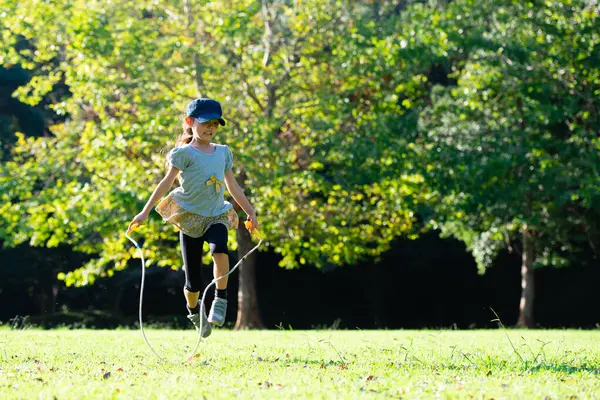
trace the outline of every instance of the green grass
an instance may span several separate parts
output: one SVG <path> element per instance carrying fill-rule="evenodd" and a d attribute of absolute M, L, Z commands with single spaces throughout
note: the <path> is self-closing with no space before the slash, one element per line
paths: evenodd
<path fill-rule="evenodd" d="M 196 344 L 196 334 L 191 331 L 148 330 L 147 335 L 154 349 L 174 363 L 161 363 L 146 345 L 139 331 L 117 330 L 110 331 L 68 330 L 5 330 L 0 330 L 0 398 L 73 399 L 100 398 L 128 399 L 223 398 L 325 398 L 329 399 L 378 398 L 467 398 L 484 399 L 521 398 L 580 399 L 600 397 L 600 331 L 255 331 L 235 332 L 223 330 L 215 331 L 209 339 L 201 343 L 196 357 L 181 365 Z"/>

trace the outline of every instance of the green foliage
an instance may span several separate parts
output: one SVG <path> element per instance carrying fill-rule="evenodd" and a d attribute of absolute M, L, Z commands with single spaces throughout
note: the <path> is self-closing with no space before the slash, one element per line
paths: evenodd
<path fill-rule="evenodd" d="M 200 4 L 193 2 L 139 2 L 135 5 L 102 1 L 53 3 L 4 1 L 2 34 L 8 44 L 14 44 L 18 34 L 33 44 L 33 51 L 4 47 L 0 53 L 3 62 L 18 64 L 33 71 L 34 79 L 17 93 L 21 100 L 34 105 L 61 79 L 68 86 L 72 96 L 49 107 L 66 120 L 50 127 L 54 136 L 36 139 L 19 136 L 11 161 L 2 166 L 1 237 L 9 247 L 25 242 L 35 246 L 71 245 L 75 250 L 98 255 L 83 268 L 60 276 L 69 284 L 87 284 L 126 267 L 135 252 L 123 236 L 128 221 L 141 207 L 164 172 L 165 147 L 173 144 L 187 100 L 200 95 L 221 99 L 229 123 L 219 138 L 234 149 L 236 173 L 258 211 L 269 245 L 284 256 L 282 265 L 291 268 L 308 262 L 316 265 L 352 263 L 361 257 L 380 255 L 395 235 L 412 231 L 418 176 L 396 173 L 404 161 L 391 149 L 404 141 L 389 136 L 395 127 L 382 111 L 398 109 L 393 100 L 381 104 L 387 94 L 376 86 L 377 44 L 369 30 L 359 29 L 351 22 L 362 11 L 333 0 L 304 1 L 301 8 L 284 2 L 264 3 L 246 0 Z M 173 228 L 162 223 L 154 213 L 148 224 L 136 232 L 143 237 L 147 263 L 176 268 L 180 264 Z M 56 67 L 33 70 L 34 66 L 57 59 Z M 386 129 L 378 128 L 383 120 L 388 124 Z"/>
<path fill-rule="evenodd" d="M 524 227 L 535 233 L 538 265 L 562 265 L 565 261 L 561 254 L 573 240 L 598 240 L 597 213 L 600 206 L 599 174 L 600 148 L 597 127 L 600 122 L 598 94 L 600 90 L 600 16 L 586 1 L 547 1 L 542 5 L 509 1 L 483 2 L 458 2 L 450 4 L 448 14 L 466 16 L 455 22 L 454 28 L 464 33 L 457 41 L 458 55 L 449 53 L 449 60 L 455 59 L 452 76 L 457 86 L 433 88 L 431 106 L 421 114 L 420 129 L 424 138 L 419 150 L 427 166 L 426 181 L 440 195 L 439 220 L 445 230 L 464 240 L 473 250 L 481 269 L 489 266 L 495 252 L 503 241 L 509 245 Z M 463 7 L 479 4 L 480 18 L 475 26 Z"/>
<path fill-rule="evenodd" d="M 282 267 L 293 268 L 304 264 L 341 265 L 381 254 L 396 235 L 416 235 L 421 228 L 417 213 L 431 225 L 466 242 L 483 270 L 503 245 L 512 247 L 526 224 L 537 246 L 538 264 L 564 265 L 575 242 L 598 240 L 600 142 L 597 134 L 600 86 L 598 5 L 582 1 L 519 2 L 510 0 L 471 0 L 391 3 L 308 0 L 302 2 L 239 0 L 219 2 L 141 1 L 134 7 L 122 2 L 92 1 L 48 2 L 4 0 L 0 5 L 3 65 L 21 65 L 33 78 L 14 93 L 22 103 L 37 104 L 49 96 L 58 83 L 68 86 L 71 97 L 53 101 L 49 107 L 63 119 L 50 127 L 52 137 L 34 138 L 18 135 L 8 162 L 0 166 L 0 237 L 8 247 L 22 243 L 50 247 L 65 244 L 95 257 L 85 267 L 61 276 L 68 284 L 86 284 L 126 267 L 136 253 L 123 236 L 129 219 L 140 209 L 164 172 L 164 153 L 178 132 L 185 103 L 199 95 L 221 99 L 229 123 L 218 138 L 234 150 L 236 174 L 256 208 L 269 246 L 283 256 Z M 178 268 L 180 263 L 173 229 L 153 214 L 148 224 L 139 230 L 148 264 Z"/>

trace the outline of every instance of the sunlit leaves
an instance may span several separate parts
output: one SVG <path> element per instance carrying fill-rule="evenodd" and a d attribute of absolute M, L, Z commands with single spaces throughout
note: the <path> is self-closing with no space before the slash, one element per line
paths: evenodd
<path fill-rule="evenodd" d="M 407 140 L 389 135 L 397 129 L 396 116 L 413 107 L 408 99 L 399 107 L 393 84 L 382 84 L 378 74 L 393 73 L 395 66 L 385 62 L 383 45 L 392 25 L 378 33 L 364 29 L 368 10 L 331 0 L 302 1 L 302 8 L 284 2 L 234 1 L 203 3 L 174 1 L 126 3 L 76 1 L 58 5 L 31 1 L 2 3 L 8 17 L 3 22 L 2 35 L 11 39 L 0 55 L 4 61 L 23 64 L 37 75 L 17 96 L 34 104 L 60 80 L 69 87 L 70 96 L 49 106 L 67 121 L 50 127 L 53 137 L 24 141 L 14 151 L 12 163 L 3 166 L 2 187 L 7 201 L 2 207 L 7 245 L 27 241 L 34 246 L 53 246 L 63 242 L 79 250 L 98 256 L 83 268 L 60 277 L 70 284 L 86 284 L 125 267 L 134 255 L 123 235 L 128 221 L 141 207 L 164 172 L 164 151 L 180 128 L 182 112 L 187 101 L 200 94 L 221 99 L 228 124 L 218 137 L 235 151 L 234 167 L 259 213 L 262 229 L 271 247 L 283 255 L 286 268 L 311 263 L 318 265 L 351 263 L 362 257 L 380 255 L 393 236 L 411 231 L 414 218 L 412 208 L 420 194 L 414 187 L 414 175 L 401 172 L 405 154 L 398 152 Z M 179 266 L 174 229 L 152 214 L 150 222 L 136 233 L 144 237 L 143 248 L 149 264 L 173 267 Z M 18 36 L 30 43 L 30 49 L 14 50 Z M 55 60 L 53 70 L 38 67 L 50 59 Z"/>

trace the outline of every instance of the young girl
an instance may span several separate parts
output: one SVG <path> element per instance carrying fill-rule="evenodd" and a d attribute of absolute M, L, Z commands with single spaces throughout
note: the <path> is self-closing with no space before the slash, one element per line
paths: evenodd
<path fill-rule="evenodd" d="M 228 228 L 237 228 L 238 220 L 231 203 L 224 200 L 225 187 L 235 200 L 247 214 L 253 231 L 258 228 L 255 212 L 232 173 L 233 155 L 228 146 L 211 143 L 220 125 L 225 126 L 221 106 L 217 101 L 205 98 L 198 98 L 189 103 L 184 124 L 184 132 L 179 136 L 175 147 L 168 155 L 169 171 L 155 189 L 142 211 L 134 217 L 129 225 L 128 232 L 143 223 L 147 218 L 154 204 L 166 194 L 178 176 L 181 185 L 170 193 L 156 208 L 166 221 L 173 223 L 180 231 L 180 242 L 186 280 L 184 293 L 189 313 L 188 317 L 199 330 L 202 317 L 202 337 L 208 337 L 211 332 L 211 323 L 221 327 L 225 322 L 227 304 L 227 277 L 216 282 L 215 297 L 207 319 L 203 304 L 199 306 L 198 301 L 202 285 L 201 273 L 202 261 L 202 249 L 205 241 L 209 243 L 214 264 L 213 273 L 216 278 L 229 272 L 228 247 Z"/>

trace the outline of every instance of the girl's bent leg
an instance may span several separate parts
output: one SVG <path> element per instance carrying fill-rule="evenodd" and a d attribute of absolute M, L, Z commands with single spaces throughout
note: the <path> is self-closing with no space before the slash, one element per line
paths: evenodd
<path fill-rule="evenodd" d="M 214 277 L 217 278 L 226 274 L 229 272 L 229 262 L 228 255 L 223 253 L 214 253 L 213 256 L 214 265 L 213 270 Z M 219 290 L 226 289 L 228 282 L 228 277 L 224 277 L 216 282 L 216 288 Z"/>
<path fill-rule="evenodd" d="M 213 273 L 215 278 L 221 277 L 229 272 L 229 264 L 227 243 L 228 235 L 227 228 L 222 224 L 217 224 L 210 227 L 204 236 L 205 240 L 209 243 L 211 253 L 213 257 L 214 265 Z M 227 277 L 224 277 L 216 282 L 215 296 L 208 317 L 208 321 L 218 326 L 222 326 L 226 320 L 227 302 Z"/>
<path fill-rule="evenodd" d="M 220 223 L 211 226 L 204 235 L 204 240 L 209 243 L 212 256 L 214 263 L 213 274 L 215 278 L 225 275 L 229 270 L 228 248 L 227 244 L 228 238 L 228 234 L 226 226 Z M 219 290 L 226 289 L 227 287 L 228 278 L 226 277 L 216 282 L 216 288 Z"/>

